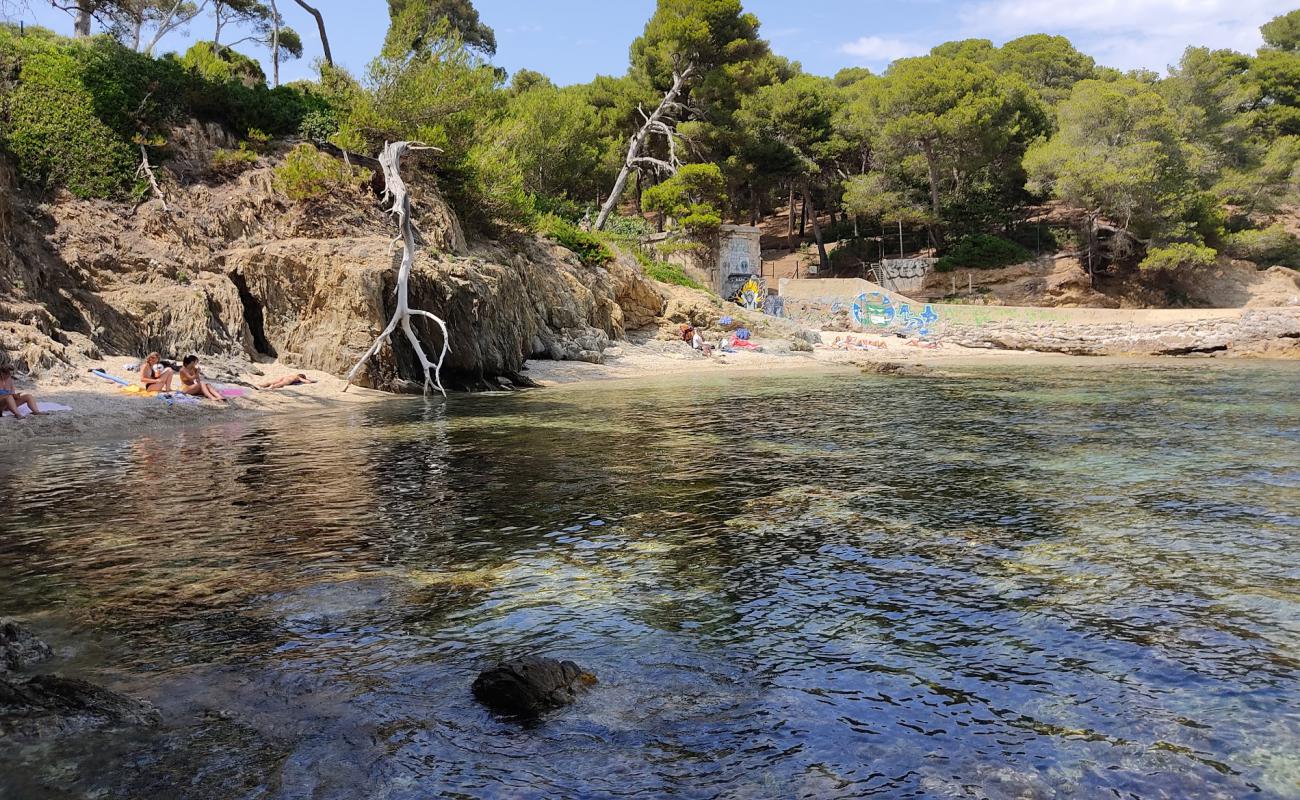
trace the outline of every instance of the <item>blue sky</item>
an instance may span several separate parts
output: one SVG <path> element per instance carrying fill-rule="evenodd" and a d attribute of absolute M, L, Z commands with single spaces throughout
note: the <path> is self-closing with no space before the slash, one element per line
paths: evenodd
<path fill-rule="evenodd" d="M 1125 69 L 1143 67 L 1161 71 L 1177 59 L 1186 45 L 1196 44 L 1250 51 L 1260 44 L 1257 28 L 1270 18 L 1300 6 L 1300 0 L 915 0 L 900 2 L 862 0 L 749 0 L 744 5 L 762 20 L 762 32 L 778 53 L 801 62 L 807 71 L 828 75 L 845 66 L 866 66 L 878 71 L 895 58 L 923 53 L 936 43 L 966 37 L 990 38 L 999 43 L 1028 32 L 1062 33 L 1103 63 Z M 654 9 L 654 0 L 475 0 L 483 20 L 497 32 L 498 53 L 494 61 L 511 72 L 523 67 L 540 70 L 562 84 L 587 81 L 597 74 L 620 74 L 626 69 L 628 47 Z M 385 0 L 316 0 L 326 17 L 336 60 L 360 72 L 378 50 L 387 25 Z M 302 34 L 309 51 L 304 59 L 281 67 L 284 81 L 311 75 L 311 61 L 319 56 L 313 20 L 289 0 L 278 0 L 288 23 Z M 42 0 L 28 0 L 31 9 L 24 18 L 68 34 L 72 21 Z M 200 20 L 164 40 L 163 50 L 182 50 L 195 38 L 212 38 L 210 21 Z"/>

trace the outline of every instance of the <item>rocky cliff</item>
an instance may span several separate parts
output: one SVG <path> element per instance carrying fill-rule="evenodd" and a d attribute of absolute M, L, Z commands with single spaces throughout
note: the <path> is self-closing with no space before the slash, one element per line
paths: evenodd
<path fill-rule="evenodd" d="M 292 204 L 272 188 L 271 158 L 236 176 L 217 180 L 185 165 L 202 162 L 202 151 L 226 144 L 220 128 L 192 126 L 182 133 L 168 192 L 168 211 L 156 200 L 136 206 L 68 198 L 38 198 L 19 191 L 8 164 L 0 168 L 0 347 L 23 368 L 38 372 L 74 368 L 80 359 L 158 351 L 176 357 L 192 352 L 251 359 L 274 357 L 295 366 L 343 374 L 364 352 L 392 310 L 395 269 L 394 231 L 375 194 L 361 189 L 318 201 Z M 585 268 L 569 251 L 522 233 L 502 242 L 468 242 L 454 214 L 429 182 L 413 181 L 414 203 L 424 242 L 412 280 L 412 303 L 442 316 L 449 324 L 451 350 L 445 374 L 454 387 L 498 386 L 497 377 L 516 380 L 526 358 L 598 360 L 608 343 L 630 330 L 653 324 L 664 308 L 664 297 L 633 261 L 621 258 L 604 268 Z M 403 341 L 368 363 L 357 382 L 378 388 L 400 389 L 421 376 Z M 437 329 L 421 326 L 420 334 L 434 350 L 441 344 Z"/>

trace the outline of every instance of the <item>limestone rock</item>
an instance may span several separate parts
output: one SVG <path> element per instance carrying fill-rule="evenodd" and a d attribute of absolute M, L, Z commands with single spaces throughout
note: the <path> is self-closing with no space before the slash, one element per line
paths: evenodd
<path fill-rule="evenodd" d="M 579 691 L 596 682 L 596 678 L 572 661 L 562 661 L 540 656 L 531 655 L 503 662 L 482 672 L 473 683 L 472 690 L 478 701 L 499 712 L 524 717 L 534 717 L 547 711 L 567 705 L 576 699 Z"/>

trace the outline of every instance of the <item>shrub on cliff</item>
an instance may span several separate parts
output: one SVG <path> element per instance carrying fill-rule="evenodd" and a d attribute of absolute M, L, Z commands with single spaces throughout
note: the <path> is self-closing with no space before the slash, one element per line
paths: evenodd
<path fill-rule="evenodd" d="M 273 187 L 292 200 L 298 202 L 325 198 L 337 194 L 342 190 L 352 190 L 372 179 L 373 173 L 366 169 L 348 165 L 341 160 L 321 152 L 311 144 L 304 143 L 295 147 L 273 172 Z"/>
<path fill-rule="evenodd" d="M 537 226 L 538 232 L 573 252 L 585 266 L 603 266 L 614 259 L 614 254 L 604 242 L 594 234 L 582 230 L 568 221 L 554 215 L 547 215 L 539 219 Z"/>
<path fill-rule="evenodd" d="M 1280 224 L 1276 224 L 1267 228 L 1255 230 L 1245 230 L 1225 236 L 1225 253 L 1231 257 L 1251 261 L 1263 267 L 1279 265 L 1296 268 L 1300 266 L 1300 241 Z"/>
<path fill-rule="evenodd" d="M 944 272 L 959 268 L 970 268 L 985 269 L 996 268 L 1024 262 L 1033 259 L 1032 254 L 1020 245 L 997 236 L 980 234 L 967 237 L 961 240 L 939 259 L 935 267 L 937 271 Z"/>
<path fill-rule="evenodd" d="M 1146 256 L 1139 266 L 1143 271 L 1171 271 L 1184 268 L 1213 266 L 1218 255 L 1214 249 L 1203 245 L 1185 242 L 1150 248 Z"/>
<path fill-rule="evenodd" d="M 230 48 L 213 44 L 212 42 L 201 41 L 194 44 L 181 58 L 181 63 L 207 81 L 219 84 L 238 82 L 250 88 L 266 84 L 265 73 L 257 61 Z"/>
<path fill-rule="evenodd" d="M 328 107 L 322 97 L 302 88 L 269 89 L 263 85 L 249 87 L 237 81 L 213 82 L 171 55 L 157 59 L 133 51 L 106 37 L 73 41 L 35 27 L 22 36 L 11 26 L 0 27 L 0 119 L 0 146 L 12 154 L 24 179 L 49 188 L 64 187 L 79 197 L 121 198 L 130 194 L 137 181 L 138 151 L 132 143 L 139 135 L 151 139 L 165 135 L 170 125 L 191 116 L 224 124 L 237 131 L 259 129 L 276 135 L 295 132 L 307 112 Z"/>

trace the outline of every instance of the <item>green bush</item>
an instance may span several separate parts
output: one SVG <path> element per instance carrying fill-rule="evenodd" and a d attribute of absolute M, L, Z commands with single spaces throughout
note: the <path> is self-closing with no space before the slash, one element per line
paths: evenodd
<path fill-rule="evenodd" d="M 1217 252 L 1212 248 L 1203 245 L 1190 243 L 1175 243 L 1164 246 L 1150 248 L 1146 257 L 1139 265 L 1140 269 L 1145 271 L 1174 270 L 1187 267 L 1205 267 L 1213 265 L 1217 258 Z"/>
<path fill-rule="evenodd" d="M 935 267 L 937 271 L 944 272 L 959 268 L 972 268 L 983 269 L 996 268 L 1031 260 L 1033 256 L 1029 251 L 1017 244 L 1001 237 L 984 234 L 978 234 L 963 238 L 950 248 L 944 256 L 939 259 Z"/>
<path fill-rule="evenodd" d="M 299 126 L 298 133 L 300 137 L 318 145 L 326 143 L 339 131 L 339 121 L 333 111 L 328 109 L 309 111 L 303 118 Z"/>
<path fill-rule="evenodd" d="M 633 251 L 636 259 L 641 266 L 647 277 L 660 282 L 705 291 L 705 287 L 687 275 L 680 266 L 668 262 L 655 260 L 651 258 L 638 248 Z"/>
<path fill-rule="evenodd" d="M 1254 230 L 1245 230 L 1225 236 L 1225 253 L 1231 257 L 1251 261 L 1261 266 L 1275 266 L 1300 267 L 1300 241 L 1280 224 L 1276 224 L 1267 228 Z"/>
<path fill-rule="evenodd" d="M 291 200 L 298 202 L 328 197 L 336 194 L 341 190 L 352 188 L 369 181 L 373 175 L 369 170 L 349 165 L 340 160 L 319 151 L 311 144 L 304 143 L 295 147 L 274 171 L 272 185 Z"/>
<path fill-rule="evenodd" d="M 214 171 L 223 173 L 232 172 L 239 172 L 256 164 L 258 157 L 257 153 L 247 147 L 247 143 L 241 142 L 237 149 L 217 149 L 211 156 L 210 165 Z"/>
<path fill-rule="evenodd" d="M 654 232 L 654 227 L 642 217 L 613 214 L 607 219 L 603 232 L 610 236 L 622 239 L 638 240 Z"/>
<path fill-rule="evenodd" d="M 266 84 L 266 76 L 259 63 L 255 60 L 228 47 L 219 47 L 208 41 L 201 41 L 195 43 L 181 58 L 181 63 L 187 68 L 208 81 L 219 84 L 233 82 L 238 82 L 250 88 Z"/>
<path fill-rule="evenodd" d="M 16 89 L 5 98 L 0 131 L 0 144 L 15 157 L 19 171 L 26 179 L 48 188 L 62 186 L 78 197 L 124 197 L 133 186 L 138 158 L 129 141 L 96 115 L 95 99 L 82 81 L 81 64 L 73 53 L 50 47 L 27 53 L 20 59 L 21 67 Z"/>
<path fill-rule="evenodd" d="M 538 232 L 573 252 L 584 265 L 591 267 L 604 265 L 614 260 L 614 254 L 607 245 L 594 234 L 583 231 L 571 223 L 555 215 L 546 215 L 539 219 L 537 227 Z"/>
<path fill-rule="evenodd" d="M 301 87 L 269 89 L 264 85 L 248 86 L 237 81 L 216 82 L 189 68 L 172 55 L 156 59 L 130 50 L 109 37 L 73 41 L 35 27 L 20 37 L 15 27 L 0 25 L 0 146 L 12 153 L 23 179 L 48 188 L 63 186 L 79 197 L 127 198 L 137 183 L 138 150 L 132 143 L 139 135 L 153 141 L 186 116 L 219 122 L 239 132 L 257 129 L 273 136 L 295 132 L 308 111 L 329 108 L 324 99 Z"/>

